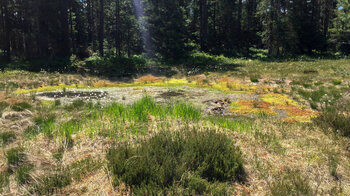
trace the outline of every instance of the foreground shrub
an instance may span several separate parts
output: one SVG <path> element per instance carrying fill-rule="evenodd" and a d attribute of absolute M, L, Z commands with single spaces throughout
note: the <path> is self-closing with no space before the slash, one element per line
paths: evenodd
<path fill-rule="evenodd" d="M 316 118 L 314 120 L 315 123 L 326 131 L 331 130 L 335 132 L 341 134 L 339 135 L 350 137 L 350 101 L 342 101 L 333 106 L 328 107 L 324 109 L 323 113 Z"/>
<path fill-rule="evenodd" d="M 242 180 L 243 172 L 243 163 L 240 150 L 235 146 L 232 140 L 228 139 L 225 135 L 210 131 L 203 132 L 192 130 L 172 133 L 168 132 L 163 132 L 159 133 L 150 139 L 141 142 L 135 146 L 127 145 L 120 145 L 109 150 L 107 154 L 109 165 L 114 175 L 114 181 L 116 185 L 121 181 L 130 186 L 135 194 L 140 193 L 146 193 L 150 194 L 170 192 L 175 189 L 181 189 L 187 192 L 199 194 L 208 193 L 212 190 L 223 190 L 209 187 L 216 183 L 220 187 L 221 183 L 236 181 Z"/>

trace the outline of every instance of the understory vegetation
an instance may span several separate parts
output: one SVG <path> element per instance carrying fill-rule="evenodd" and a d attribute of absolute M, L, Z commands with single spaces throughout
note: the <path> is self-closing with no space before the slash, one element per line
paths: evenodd
<path fill-rule="evenodd" d="M 0 143 L 2 147 L 0 163 L 0 194 L 17 193 L 39 195 L 63 194 L 92 195 L 96 193 L 134 194 L 225 195 L 257 194 L 262 195 L 343 195 L 349 194 L 349 130 L 349 60 L 295 60 L 275 62 L 214 57 L 202 53 L 194 55 L 192 62 L 188 61 L 188 65 L 174 69 L 175 75 L 171 78 L 155 75 L 132 76 L 121 82 L 99 77 L 86 69 L 85 75 L 46 72 L 8 71 L 0 72 Z M 136 66 L 136 72 L 151 65 L 140 60 L 140 66 Z M 99 57 L 90 61 L 106 61 Z M 76 60 L 84 66 L 90 63 Z M 206 62 L 207 57 L 213 60 Z"/>

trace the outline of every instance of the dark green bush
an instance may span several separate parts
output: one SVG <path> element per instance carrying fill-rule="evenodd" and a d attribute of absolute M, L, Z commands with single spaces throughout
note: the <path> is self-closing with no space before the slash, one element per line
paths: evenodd
<path fill-rule="evenodd" d="M 251 82 L 256 83 L 260 82 L 258 81 L 260 80 L 256 77 L 252 77 L 250 78 Z"/>
<path fill-rule="evenodd" d="M 86 60 L 85 66 L 89 69 L 92 74 L 104 75 L 106 76 L 121 77 L 130 76 L 134 74 L 137 70 L 138 67 L 142 67 L 146 65 L 146 60 L 142 57 L 138 56 L 128 57 L 108 56 L 103 58 L 99 57 L 92 57 Z"/>
<path fill-rule="evenodd" d="M 178 187 L 193 191 L 198 194 L 210 192 L 208 186 L 213 183 L 218 182 L 222 183 L 242 180 L 244 172 L 243 167 L 243 163 L 240 150 L 235 146 L 232 140 L 228 139 L 225 135 L 210 131 L 201 132 L 194 130 L 189 131 L 182 131 L 173 133 L 164 131 L 147 140 L 141 142 L 135 146 L 125 145 L 120 145 L 109 150 L 107 154 L 107 159 L 114 175 L 114 181 L 117 185 L 121 181 L 130 186 L 135 193 L 140 192 L 146 192 L 150 194 L 165 192 L 173 187 Z M 189 173 L 193 173 L 193 179 L 192 177 L 185 182 L 184 175 Z"/>

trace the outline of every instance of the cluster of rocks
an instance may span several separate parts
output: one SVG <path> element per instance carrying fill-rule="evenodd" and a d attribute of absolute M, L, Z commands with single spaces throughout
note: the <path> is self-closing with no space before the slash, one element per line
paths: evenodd
<path fill-rule="evenodd" d="M 223 98 L 225 99 L 221 99 L 211 100 L 207 101 L 208 106 L 209 104 L 208 111 L 206 111 L 210 114 L 215 115 L 234 115 L 232 114 L 234 113 L 230 112 L 230 108 L 231 100 L 227 98 Z"/>

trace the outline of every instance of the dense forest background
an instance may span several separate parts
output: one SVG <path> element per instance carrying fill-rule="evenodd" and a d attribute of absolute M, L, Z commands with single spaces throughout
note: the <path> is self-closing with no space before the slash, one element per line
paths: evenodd
<path fill-rule="evenodd" d="M 128 56 L 146 54 L 151 57 L 171 59 L 179 59 L 193 51 L 200 51 L 212 54 L 223 54 L 227 56 L 243 56 L 248 57 L 257 50 L 264 49 L 269 56 L 296 55 L 322 53 L 329 53 L 350 54 L 350 4 L 348 0 L 178 0 L 174 1 L 166 0 L 142 0 L 142 6 L 140 0 L 1 0 L 0 19 L 0 54 L 3 60 L 11 61 L 18 60 L 55 59 L 74 55 L 80 58 L 86 58 L 96 53 L 100 56 Z"/>

